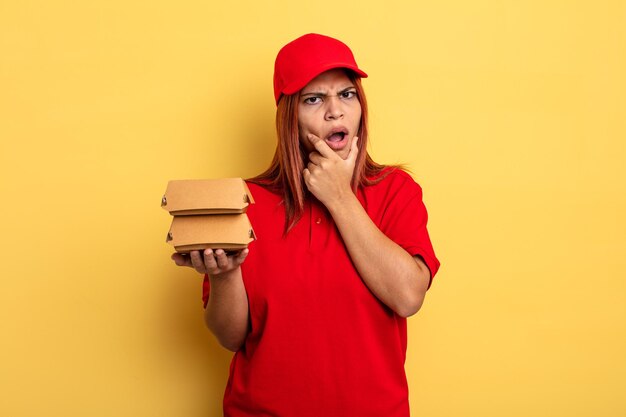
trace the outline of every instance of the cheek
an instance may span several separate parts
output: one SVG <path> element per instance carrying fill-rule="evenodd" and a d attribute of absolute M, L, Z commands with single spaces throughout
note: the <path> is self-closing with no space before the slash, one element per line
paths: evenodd
<path fill-rule="evenodd" d="M 308 153 L 309 151 L 309 153 L 314 151 L 314 148 L 311 142 L 310 142 L 306 136 L 306 134 L 302 134 L 302 132 L 301 131 L 300 138 L 300 142 L 301 144 Z"/>
<path fill-rule="evenodd" d="M 304 133 L 311 133 L 315 130 L 310 116 L 307 114 L 301 112 L 298 119 L 299 131 L 301 134 Z"/>
<path fill-rule="evenodd" d="M 359 126 L 360 128 L 360 124 L 362 113 L 360 103 L 359 103 L 358 107 L 355 112 L 354 118 L 354 122 L 356 126 L 357 130 L 354 132 L 358 131 Z"/>
<path fill-rule="evenodd" d="M 299 121 L 299 127 L 300 141 L 306 150 L 310 152 L 314 150 L 314 148 L 310 141 L 308 140 L 307 135 L 308 133 L 316 134 L 317 132 L 315 128 L 307 116 L 300 114 Z"/>

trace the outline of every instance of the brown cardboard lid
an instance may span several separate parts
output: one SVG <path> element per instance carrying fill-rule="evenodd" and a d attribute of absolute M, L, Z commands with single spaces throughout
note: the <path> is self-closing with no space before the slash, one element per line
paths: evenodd
<path fill-rule="evenodd" d="M 202 250 L 207 248 L 231 250 L 246 248 L 249 243 L 256 239 L 253 229 L 246 214 L 238 214 L 197 215 L 191 216 L 174 216 L 166 240 L 169 244 L 173 245 L 178 252 L 188 252 L 192 250 Z"/>
<path fill-rule="evenodd" d="M 161 203 L 162 207 L 174 215 L 224 214 L 225 213 L 244 213 L 249 205 L 255 202 L 244 180 L 240 178 L 223 178 L 221 179 L 187 180 L 173 180 L 169 182 Z"/>

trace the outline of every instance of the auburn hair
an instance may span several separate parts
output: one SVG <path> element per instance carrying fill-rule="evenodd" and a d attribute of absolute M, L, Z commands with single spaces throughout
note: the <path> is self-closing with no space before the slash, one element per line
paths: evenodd
<path fill-rule="evenodd" d="M 291 95 L 284 95 L 280 98 L 277 106 L 276 117 L 277 147 L 270 166 L 263 172 L 249 181 L 266 187 L 282 195 L 285 208 L 285 220 L 284 231 L 285 235 L 296 224 L 303 214 L 305 201 L 309 194 L 302 175 L 308 159 L 308 153 L 300 141 L 298 115 L 298 110 L 300 91 Z M 386 166 L 374 162 L 367 152 L 368 134 L 368 113 L 367 102 L 360 78 L 351 71 L 346 70 L 347 75 L 355 87 L 361 107 L 361 118 L 358 133 L 358 152 L 351 184 L 354 193 L 360 187 L 376 184 L 384 178 L 389 171 L 385 171 Z"/>

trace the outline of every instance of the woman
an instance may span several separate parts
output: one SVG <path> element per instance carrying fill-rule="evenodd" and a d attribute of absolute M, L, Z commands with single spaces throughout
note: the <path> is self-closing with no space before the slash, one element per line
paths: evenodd
<path fill-rule="evenodd" d="M 309 33 L 284 46 L 276 58 L 274 81 L 278 143 L 274 158 L 268 170 L 248 183 L 256 202 L 247 212 L 258 238 L 248 249 L 230 257 L 222 250 L 193 251 L 189 257 L 172 255 L 177 265 L 192 267 L 205 275 L 206 324 L 223 346 L 235 352 L 224 400 L 225 416 L 342 416 L 364 416 L 405 417 L 409 415 L 408 391 L 404 367 L 406 347 L 406 318 L 418 311 L 438 266 L 426 228 L 427 216 L 419 186 L 400 168 L 379 166 L 367 155 L 367 105 L 360 79 L 368 75 L 359 69 L 349 48 L 336 39 Z"/>

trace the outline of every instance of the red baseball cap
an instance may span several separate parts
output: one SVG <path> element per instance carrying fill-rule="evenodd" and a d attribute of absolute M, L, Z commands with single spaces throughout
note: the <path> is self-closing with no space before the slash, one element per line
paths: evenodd
<path fill-rule="evenodd" d="M 275 98 L 277 105 L 281 96 L 293 94 L 305 87 L 308 83 L 320 74 L 326 71 L 337 68 L 344 68 L 354 71 L 359 77 L 366 78 L 367 74 L 359 69 L 352 53 L 348 46 L 339 40 L 323 35 L 310 33 L 300 37 L 287 44 L 281 49 L 276 57 L 274 75 L 274 90 Z"/>

